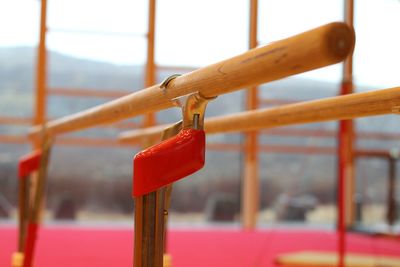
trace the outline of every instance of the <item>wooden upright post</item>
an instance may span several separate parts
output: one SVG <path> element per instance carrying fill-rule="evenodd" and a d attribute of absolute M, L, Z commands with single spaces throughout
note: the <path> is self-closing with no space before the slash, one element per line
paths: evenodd
<path fill-rule="evenodd" d="M 47 0 L 41 0 L 40 27 L 40 32 L 38 48 L 37 52 L 36 85 L 35 111 L 33 123 L 35 125 L 39 125 L 45 122 L 46 118 L 46 94 L 47 72 L 47 66 L 46 43 L 47 19 Z"/>
<path fill-rule="evenodd" d="M 242 206 L 242 224 L 244 229 L 254 229 L 257 222 L 257 216 L 259 208 L 259 186 L 258 163 L 258 135 L 256 130 L 245 134 L 244 171 L 243 175 L 242 200 L 241 202 Z M 257 30 L 258 8 L 258 0 L 250 0 L 249 46 L 249 50 L 257 46 Z M 249 88 L 247 92 L 247 96 L 246 107 L 248 110 L 257 109 L 258 105 L 258 88 L 254 86 Z"/>
<path fill-rule="evenodd" d="M 339 122 L 338 145 L 338 182 L 337 207 L 338 211 L 337 215 L 337 224 L 339 235 L 338 241 L 339 263 L 339 267 L 345 266 L 344 258 L 345 259 L 346 242 L 345 237 L 347 227 L 351 226 L 354 222 L 355 217 L 354 215 L 355 209 L 353 200 L 355 183 L 354 178 L 354 138 L 355 140 L 353 120 L 343 120 Z M 352 52 L 345 60 L 343 66 L 342 82 L 340 94 L 343 95 L 353 93 L 353 71 Z M 345 22 L 351 27 L 353 27 L 354 9 L 354 0 L 345 0 Z"/>
<path fill-rule="evenodd" d="M 156 192 L 150 196 L 135 198 L 135 223 L 134 227 L 135 231 L 134 248 L 134 257 L 133 266 L 146 266 L 146 264 L 154 266 L 160 266 L 160 259 L 156 259 L 157 265 L 153 262 L 149 262 L 146 260 L 155 260 L 148 256 L 154 254 L 154 251 L 148 251 L 147 247 L 156 246 L 147 242 L 142 243 L 143 239 L 141 235 L 145 235 L 144 229 L 148 232 L 152 225 L 148 224 L 154 222 L 146 215 L 152 214 L 155 210 L 149 210 L 149 203 L 152 202 L 150 205 L 155 205 L 154 201 L 161 198 Z M 156 4 L 156 0 L 148 0 L 149 2 L 147 41 L 147 53 L 145 73 L 145 87 L 148 88 L 156 83 L 155 74 L 154 48 L 155 36 L 155 24 Z M 149 113 L 144 116 L 143 127 L 148 127 L 155 124 L 155 118 L 154 113 Z M 150 145 L 143 143 L 141 147 L 145 148 Z M 157 205 L 157 211 L 159 211 L 160 205 Z M 153 242 L 157 242 L 154 238 Z"/>
<path fill-rule="evenodd" d="M 155 78 L 156 70 L 154 53 L 155 41 L 155 31 L 156 9 L 156 0 L 149 0 L 148 24 L 147 43 L 147 59 L 146 63 L 145 84 L 146 88 L 151 86 L 156 83 L 156 76 Z M 144 116 L 144 124 L 143 122 L 144 127 L 148 127 L 155 124 L 155 118 L 154 113 L 149 113 Z"/>
<path fill-rule="evenodd" d="M 47 22 L 47 0 L 41 0 L 40 22 L 39 41 L 37 49 L 36 68 L 36 79 L 34 115 L 32 120 L 33 125 L 42 125 L 46 123 L 47 103 L 47 53 L 46 44 Z M 32 202 L 34 198 L 37 191 L 37 187 L 38 179 L 36 174 L 33 174 L 29 190 L 30 192 L 29 194 Z M 32 143 L 33 150 L 40 149 L 42 145 L 40 139 L 33 139 Z"/>

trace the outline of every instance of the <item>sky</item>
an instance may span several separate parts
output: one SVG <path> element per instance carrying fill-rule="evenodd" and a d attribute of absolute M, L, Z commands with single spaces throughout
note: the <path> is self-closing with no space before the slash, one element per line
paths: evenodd
<path fill-rule="evenodd" d="M 48 26 L 49 32 L 47 42 L 49 49 L 77 57 L 105 61 L 117 64 L 144 64 L 146 54 L 147 10 L 148 0 L 48 0 Z M 248 50 L 248 0 L 157 0 L 156 38 L 156 61 L 158 65 L 191 66 L 204 66 L 230 57 Z M 399 68 L 400 56 L 400 0 L 357 0 L 355 8 L 355 23 L 357 42 L 354 57 L 354 77 L 356 83 L 379 88 L 398 86 L 400 82 Z M 343 2 L 336 0 L 259 0 L 259 33 L 258 38 L 261 45 L 293 35 L 329 22 L 343 20 Z M 0 0 L 0 46 L 33 46 L 37 44 L 39 24 L 39 0 Z M 306 73 L 301 76 L 319 80 L 339 81 L 341 76 L 341 65 L 337 65 Z"/>

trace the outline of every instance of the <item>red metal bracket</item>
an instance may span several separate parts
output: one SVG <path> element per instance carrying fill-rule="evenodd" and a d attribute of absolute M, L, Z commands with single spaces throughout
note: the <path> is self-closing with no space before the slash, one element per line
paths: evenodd
<path fill-rule="evenodd" d="M 23 178 L 27 176 L 32 172 L 38 170 L 40 165 L 41 151 L 37 150 L 39 151 L 34 151 L 24 156 L 19 159 L 18 170 L 18 176 L 19 178 Z"/>
<path fill-rule="evenodd" d="M 205 131 L 188 128 L 181 131 L 178 135 L 140 152 L 135 156 L 133 162 L 134 170 L 133 196 L 136 197 L 149 193 L 169 184 L 185 177 L 199 170 L 204 166 L 205 158 Z"/>

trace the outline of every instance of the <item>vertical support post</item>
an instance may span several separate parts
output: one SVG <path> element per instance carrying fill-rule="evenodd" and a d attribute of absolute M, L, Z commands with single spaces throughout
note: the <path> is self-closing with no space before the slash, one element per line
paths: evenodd
<path fill-rule="evenodd" d="M 254 131 L 245 134 L 245 152 L 243 182 L 241 201 L 242 205 L 242 225 L 244 229 L 254 229 L 257 222 L 257 215 L 259 207 L 259 186 L 258 163 L 258 133 Z M 258 0 L 250 0 L 249 46 L 250 49 L 257 47 L 257 31 L 258 9 Z M 258 108 L 258 87 L 250 87 L 247 92 L 246 108 L 249 110 Z"/>
<path fill-rule="evenodd" d="M 353 148 L 355 136 L 354 135 L 354 126 L 352 120 L 344 120 L 339 122 L 338 145 L 338 172 L 337 209 L 338 244 L 338 253 L 339 259 L 338 266 L 341 267 L 345 266 L 346 234 L 346 228 L 354 223 L 354 213 L 355 209 L 353 200 L 355 183 L 354 178 L 354 148 Z M 353 81 L 352 77 L 353 73 L 353 69 L 352 54 L 350 54 L 345 61 L 343 66 L 342 83 L 340 93 L 342 95 L 353 93 Z M 351 27 L 353 27 L 354 15 L 354 0 L 345 0 L 345 22 Z"/>
<path fill-rule="evenodd" d="M 46 99 L 47 95 L 47 57 L 46 44 L 47 22 L 47 0 L 41 0 L 40 16 L 40 20 L 39 41 L 37 49 L 36 68 L 36 78 L 35 101 L 35 107 L 33 119 L 33 125 L 42 125 L 46 122 L 46 118 L 47 108 L 46 110 L 47 103 Z M 30 197 L 33 202 L 34 195 L 37 190 L 37 175 L 33 174 L 29 187 Z M 33 141 L 32 145 L 34 150 L 42 148 L 40 142 Z"/>
<path fill-rule="evenodd" d="M 26 228 L 26 224 L 28 219 L 29 197 L 28 192 L 29 192 L 28 187 L 29 186 L 28 177 L 23 177 L 19 179 L 19 220 L 18 251 L 23 253 L 25 245 Z"/>
<path fill-rule="evenodd" d="M 145 267 L 149 266 L 156 267 L 163 267 L 164 237 L 164 215 L 165 187 L 145 195 L 135 198 L 135 217 L 134 266 L 137 267 Z"/>
<path fill-rule="evenodd" d="M 148 26 L 147 41 L 147 58 L 146 65 L 145 84 L 145 88 L 152 86 L 156 83 L 156 79 L 155 75 L 156 71 L 155 60 L 155 32 L 156 10 L 156 0 L 149 0 Z M 144 127 L 149 127 L 155 124 L 155 118 L 154 113 L 150 113 L 145 115 L 144 120 Z"/>
<path fill-rule="evenodd" d="M 149 194 L 135 198 L 135 230 L 134 237 L 134 267 L 160 266 L 169 267 L 171 266 L 171 258 L 166 252 L 166 233 L 167 219 L 170 202 L 170 198 L 172 190 L 172 185 L 167 185 Z M 182 123 L 178 123 L 164 130 L 162 137 L 162 140 L 166 140 L 178 134 L 181 129 Z"/>
<path fill-rule="evenodd" d="M 135 214 L 134 221 L 135 219 L 134 240 L 134 259 L 133 266 L 139 267 L 140 266 L 158 266 L 156 265 L 148 265 L 147 260 L 149 257 L 149 252 L 147 248 L 149 246 L 148 242 L 143 240 L 143 235 L 146 235 L 150 229 L 148 224 L 149 218 L 145 215 L 149 213 L 149 200 L 147 196 L 144 196 L 135 198 Z M 154 58 L 155 36 L 155 27 L 156 5 L 156 0 L 149 0 L 147 41 L 147 51 L 145 81 L 145 88 L 149 87 L 156 83 L 155 74 L 155 62 Z M 154 113 L 149 113 L 144 116 L 143 126 L 148 127 L 155 124 L 155 118 Z M 155 246 L 156 244 L 149 244 L 151 245 Z"/>
<path fill-rule="evenodd" d="M 43 124 L 46 119 L 46 94 L 47 72 L 46 36 L 47 26 L 47 0 L 41 0 L 40 27 L 39 43 L 37 49 L 36 86 L 35 111 L 33 124 L 36 125 Z"/>
<path fill-rule="evenodd" d="M 172 258 L 170 254 L 168 252 L 168 220 L 169 210 L 171 202 L 172 189 L 172 185 L 167 185 L 165 188 L 165 192 L 164 213 L 164 234 L 163 232 L 164 238 L 164 248 L 163 263 L 163 267 L 172 267 Z"/>
<path fill-rule="evenodd" d="M 166 217 L 168 214 L 170 187 L 173 183 L 201 169 L 205 162 L 205 146 L 204 115 L 207 104 L 212 98 L 206 98 L 196 93 L 171 100 L 182 109 L 182 121 L 163 131 L 163 142 L 139 153 L 134 157 L 133 190 L 132 194 L 136 202 L 135 215 L 134 267 L 163 267 L 163 260 Z M 160 88 L 167 88 L 168 83 L 177 76 L 168 77 L 161 85 Z M 166 265 L 171 263 L 167 260 Z"/>
<path fill-rule="evenodd" d="M 50 157 L 52 142 L 44 132 L 44 136 L 42 139 L 42 148 L 41 146 L 42 155 L 40 161 L 40 166 L 38 175 L 36 192 L 35 192 L 33 204 L 30 211 L 27 225 L 27 229 L 25 245 L 23 267 L 31 267 L 33 262 L 34 255 L 36 242 L 36 238 L 40 221 L 40 218 L 46 190 L 48 170 L 48 164 Z"/>
<path fill-rule="evenodd" d="M 20 158 L 18 163 L 19 197 L 18 206 L 19 210 L 18 223 L 18 248 L 17 252 L 13 253 L 11 262 L 13 267 L 21 267 L 23 263 L 24 259 L 25 244 L 27 228 L 29 217 L 29 209 L 30 205 L 29 196 L 29 175 L 39 169 L 41 154 L 38 150 L 25 156 Z"/>

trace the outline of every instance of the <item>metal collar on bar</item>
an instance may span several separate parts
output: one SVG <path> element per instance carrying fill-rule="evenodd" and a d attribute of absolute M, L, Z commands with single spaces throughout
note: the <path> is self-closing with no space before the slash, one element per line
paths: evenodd
<path fill-rule="evenodd" d="M 198 92 L 195 92 L 190 94 L 182 96 L 172 99 L 174 104 L 182 109 L 182 128 L 191 128 L 201 130 L 203 130 L 204 124 L 204 115 L 206 107 L 209 101 L 217 97 L 208 97 L 210 98 L 205 97 Z M 161 84 L 160 87 L 162 90 L 166 90 L 170 82 L 177 77 L 181 76 L 181 74 L 173 74 L 165 79 Z"/>

